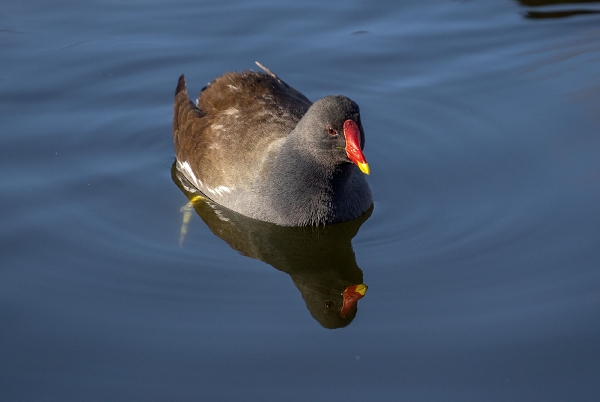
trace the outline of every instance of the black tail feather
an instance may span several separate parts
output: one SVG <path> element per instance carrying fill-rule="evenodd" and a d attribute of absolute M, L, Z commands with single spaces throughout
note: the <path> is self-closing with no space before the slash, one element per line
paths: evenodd
<path fill-rule="evenodd" d="M 178 81 L 175 93 L 175 97 L 176 96 L 181 92 L 182 92 L 187 95 L 187 90 L 186 86 L 185 77 L 183 73 L 179 78 Z"/>

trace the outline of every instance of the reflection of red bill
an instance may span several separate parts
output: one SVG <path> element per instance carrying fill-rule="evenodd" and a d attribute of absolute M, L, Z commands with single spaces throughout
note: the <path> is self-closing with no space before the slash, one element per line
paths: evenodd
<path fill-rule="evenodd" d="M 368 287 L 364 284 L 355 285 L 349 286 L 344 290 L 343 295 L 343 304 L 340 313 L 340 317 L 344 318 L 350 314 L 351 312 L 355 312 L 357 308 L 357 301 L 363 297 L 366 293 Z"/>

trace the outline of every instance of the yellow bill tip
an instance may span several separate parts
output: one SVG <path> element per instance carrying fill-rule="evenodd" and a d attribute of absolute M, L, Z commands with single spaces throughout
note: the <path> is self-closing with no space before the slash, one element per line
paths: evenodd
<path fill-rule="evenodd" d="M 370 175 L 370 170 L 369 165 L 365 162 L 366 163 L 362 163 L 358 162 L 357 165 L 361 171 L 362 172 L 367 175 Z"/>
<path fill-rule="evenodd" d="M 363 296 L 365 295 L 368 288 L 367 285 L 363 284 L 359 284 L 361 285 L 357 285 L 355 291 Z"/>

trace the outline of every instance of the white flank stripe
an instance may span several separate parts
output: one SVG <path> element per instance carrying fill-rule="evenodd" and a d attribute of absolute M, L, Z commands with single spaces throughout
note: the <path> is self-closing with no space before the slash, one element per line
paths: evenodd
<path fill-rule="evenodd" d="M 208 192 L 214 195 L 222 196 L 227 193 L 230 193 L 233 189 L 226 186 L 219 186 L 215 188 L 211 188 L 204 186 L 202 182 L 198 180 L 192 170 L 190 165 L 187 161 L 183 162 L 178 161 L 178 166 L 181 171 L 183 171 L 186 176 L 199 190 L 204 191 L 204 188 Z"/>

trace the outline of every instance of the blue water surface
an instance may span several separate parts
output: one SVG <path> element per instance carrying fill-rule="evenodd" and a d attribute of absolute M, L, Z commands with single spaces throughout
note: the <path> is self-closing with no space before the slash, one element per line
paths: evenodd
<path fill-rule="evenodd" d="M 115 0 L 53 1 L 27 0 L 0 5 L 0 389 L 1 401 L 518 401 L 600 401 L 600 3 L 513 1 L 318 1 L 290 2 Z M 256 59 L 313 101 L 328 94 L 345 94 L 360 104 L 375 204 L 369 219 L 323 230 L 289 231 L 249 222 L 205 203 L 191 206 L 171 172 L 174 156 L 171 130 L 173 95 L 178 76 L 185 72 L 191 96 L 224 71 L 254 69 Z M 370 286 L 355 315 L 341 324 L 321 311 L 323 294 L 335 301 L 344 286 L 359 281 Z"/>

